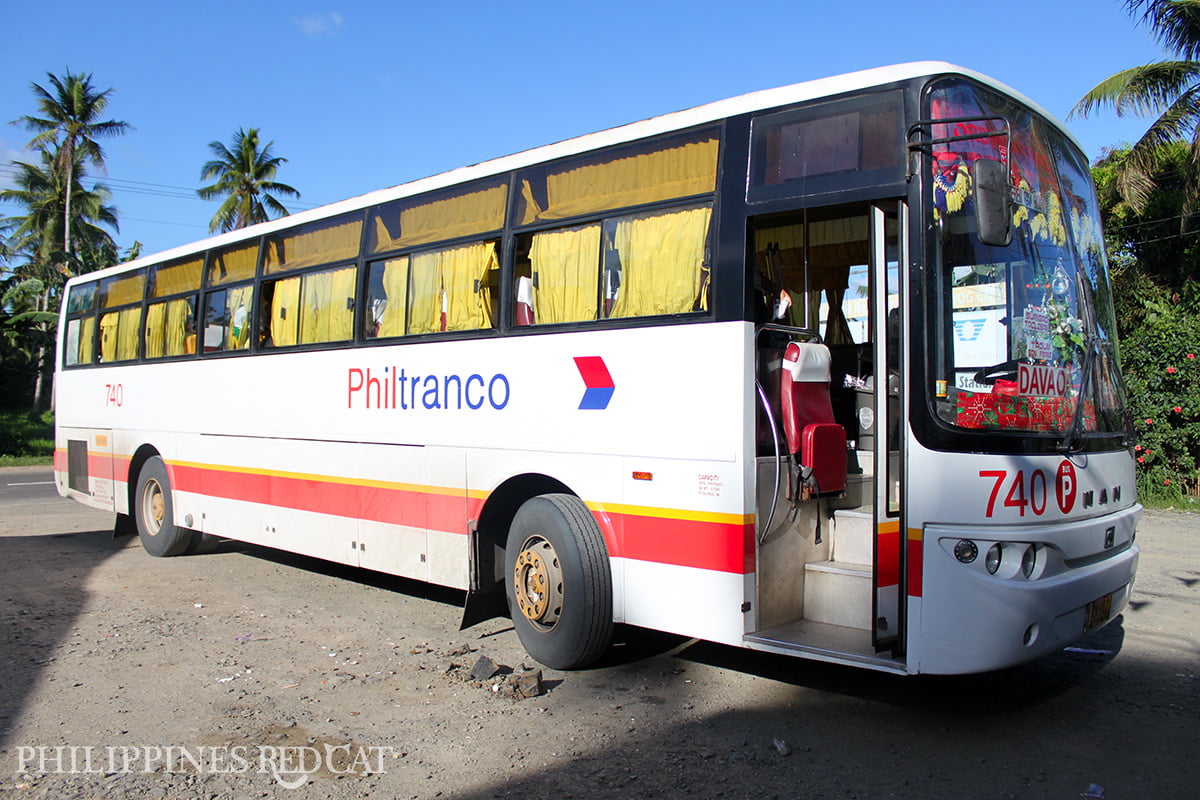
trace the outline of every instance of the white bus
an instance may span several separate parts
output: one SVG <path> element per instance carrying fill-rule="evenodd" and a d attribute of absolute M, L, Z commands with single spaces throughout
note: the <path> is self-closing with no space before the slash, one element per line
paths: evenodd
<path fill-rule="evenodd" d="M 1127 603 L 1137 561 L 1135 480 L 1097 205 L 1086 160 L 1067 131 L 1034 103 L 986 77 L 944 63 L 919 63 L 865 71 L 741 96 L 490 161 L 190 244 L 68 282 L 58 342 L 56 478 L 61 494 L 116 513 L 154 556 L 204 552 L 224 537 L 462 589 L 465 623 L 509 613 L 528 653 L 552 668 L 582 668 L 602 656 L 618 623 L 754 649 L 899 673 L 960 673 L 996 669 L 1051 653 L 1114 619 Z"/>

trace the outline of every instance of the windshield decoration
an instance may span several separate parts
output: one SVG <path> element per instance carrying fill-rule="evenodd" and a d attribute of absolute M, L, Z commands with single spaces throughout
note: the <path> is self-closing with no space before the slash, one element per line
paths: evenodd
<path fill-rule="evenodd" d="M 949 429 L 1053 433 L 1072 446 L 1084 436 L 1123 431 L 1118 365 L 1113 336 L 1112 303 L 1096 198 L 1085 159 L 1061 132 L 1020 104 L 964 79 L 936 80 L 929 94 L 930 142 L 924 149 L 927 167 L 926 200 L 933 223 L 929 248 L 935 259 L 927 273 L 928 317 L 926 321 L 928 402 L 936 420 Z M 981 233 L 984 220 L 976 212 L 975 162 L 982 158 L 1001 163 L 1008 178 L 1008 207 L 1012 223 L 1011 242 Z"/>

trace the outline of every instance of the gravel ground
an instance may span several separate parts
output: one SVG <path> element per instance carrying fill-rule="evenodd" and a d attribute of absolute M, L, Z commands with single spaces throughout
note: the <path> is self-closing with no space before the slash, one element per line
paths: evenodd
<path fill-rule="evenodd" d="M 1021 668 L 979 676 L 903 678 L 761 654 L 637 630 L 624 630 L 600 667 L 576 673 L 540 670 L 523 653 L 509 624 L 499 619 L 459 632 L 461 593 L 229 542 L 212 555 L 151 560 L 133 538 L 111 538 L 112 517 L 57 498 L 51 486 L 31 487 L 47 470 L 5 469 L 0 478 L 0 797 L 41 798 L 473 798 L 515 797 L 776 798 L 1179 798 L 1200 796 L 1196 726 L 1200 716 L 1200 515 L 1150 512 L 1141 524 L 1142 561 L 1132 603 L 1122 618 L 1070 650 Z"/>

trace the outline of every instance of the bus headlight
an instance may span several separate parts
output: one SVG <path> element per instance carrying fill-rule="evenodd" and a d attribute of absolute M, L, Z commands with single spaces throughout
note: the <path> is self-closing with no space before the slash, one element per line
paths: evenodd
<path fill-rule="evenodd" d="M 1021 572 L 1025 579 L 1029 579 L 1033 575 L 1037 561 L 1037 549 L 1036 545 L 1029 545 L 1023 552 L 1021 564 Z"/>
<path fill-rule="evenodd" d="M 956 558 L 962 563 L 966 564 L 973 563 L 977 557 L 978 553 L 978 546 L 971 540 L 962 539 L 955 544 L 953 552 Z"/>
<path fill-rule="evenodd" d="M 999 568 L 1002 560 L 1002 545 L 999 543 L 995 543 L 988 549 L 985 559 L 985 566 L 989 574 L 995 575 Z"/>

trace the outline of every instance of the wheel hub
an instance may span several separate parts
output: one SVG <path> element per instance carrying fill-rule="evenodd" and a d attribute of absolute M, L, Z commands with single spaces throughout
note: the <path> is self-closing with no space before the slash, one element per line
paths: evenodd
<path fill-rule="evenodd" d="M 165 515 L 165 502 L 162 488 L 157 481 L 151 480 L 146 483 L 143 494 L 143 517 L 152 534 L 156 534 L 161 530 Z"/>
<path fill-rule="evenodd" d="M 513 577 L 517 605 L 525 618 L 542 628 L 550 628 L 557 622 L 561 613 L 562 599 L 562 573 L 558 557 L 552 545 L 542 537 L 532 537 L 524 546 L 517 556 Z"/>

